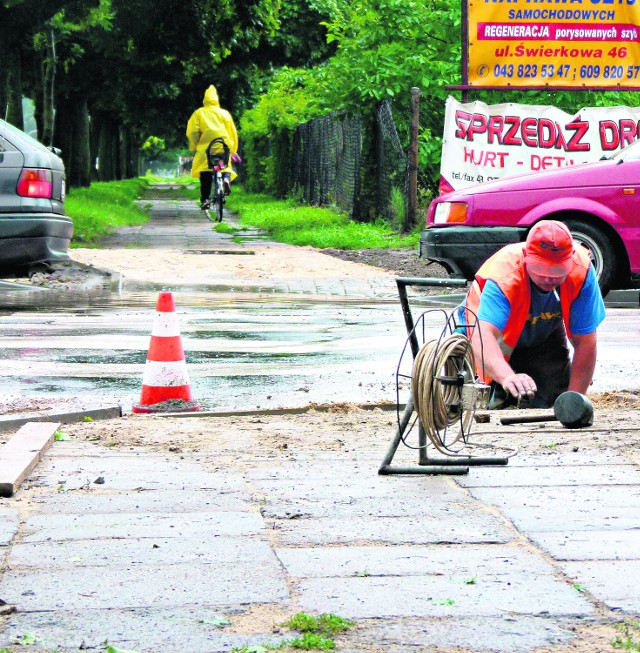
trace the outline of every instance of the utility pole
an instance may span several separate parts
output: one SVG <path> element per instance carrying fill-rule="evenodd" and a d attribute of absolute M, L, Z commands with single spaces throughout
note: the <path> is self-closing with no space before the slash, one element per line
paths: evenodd
<path fill-rule="evenodd" d="M 407 211 L 404 229 L 405 232 L 409 232 L 417 222 L 417 200 L 418 178 L 418 144 L 419 122 L 419 110 L 420 88 L 413 87 L 411 90 L 411 104 L 410 133 L 408 163 L 408 170 L 409 180 Z"/>

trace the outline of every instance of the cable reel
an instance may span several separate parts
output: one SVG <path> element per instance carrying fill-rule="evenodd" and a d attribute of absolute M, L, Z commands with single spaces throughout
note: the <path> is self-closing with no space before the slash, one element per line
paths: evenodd
<path fill-rule="evenodd" d="M 477 325 L 477 315 L 474 324 L 465 324 L 468 315 L 475 316 L 468 309 L 459 316 L 460 322 L 456 323 L 457 310 L 434 309 L 426 311 L 414 322 L 407 288 L 450 285 L 467 286 L 464 280 L 432 278 L 410 278 L 398 277 L 396 281 L 405 324 L 408 335 L 396 371 L 397 429 L 378 471 L 380 475 L 401 474 L 457 475 L 467 474 L 470 466 L 500 466 L 508 464 L 509 457 L 518 451 L 502 447 L 511 453 L 506 456 L 465 455 L 461 450 L 469 446 L 495 450 L 494 446 L 468 442 L 476 411 L 488 408 L 490 387 L 478 382 L 475 374 L 476 364 L 468 333 L 474 334 Z M 400 442 L 418 452 L 418 465 L 392 464 Z M 410 445 L 406 440 L 417 424 L 417 446 Z M 445 455 L 433 457 L 428 456 L 429 444 Z M 440 334 L 436 339 L 426 339 L 427 329 Z M 484 368 L 482 352 L 482 333 L 478 331 L 481 355 L 480 368 Z M 407 385 L 411 388 L 404 402 L 400 395 L 407 390 Z M 440 314 L 437 322 L 431 319 L 436 313 Z"/>
<path fill-rule="evenodd" d="M 399 362 L 396 377 L 396 386 L 398 397 L 408 375 L 402 373 L 403 361 L 410 349 L 413 361 L 410 377 L 411 383 L 411 397 L 417 418 L 406 432 L 403 440 L 407 447 L 406 437 L 418 420 L 430 442 L 439 452 L 449 456 L 459 455 L 458 451 L 467 445 L 475 413 L 479 409 L 486 409 L 489 401 L 489 386 L 477 382 L 475 360 L 470 340 L 464 332 L 468 325 L 456 325 L 453 316 L 439 309 L 424 312 L 416 321 L 415 326 L 406 343 Z M 444 313 L 447 321 L 438 338 L 425 340 L 427 329 L 427 317 L 434 312 Z M 422 344 L 418 339 L 422 335 Z M 413 356 L 417 346 L 418 352 Z"/>

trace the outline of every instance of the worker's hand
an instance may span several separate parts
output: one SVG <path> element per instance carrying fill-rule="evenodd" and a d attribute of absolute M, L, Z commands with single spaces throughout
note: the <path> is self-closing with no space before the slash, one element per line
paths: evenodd
<path fill-rule="evenodd" d="M 502 386 L 507 393 L 509 393 L 516 398 L 533 397 L 537 389 L 537 387 L 533 379 L 525 373 L 515 373 L 506 377 L 503 381 Z"/>

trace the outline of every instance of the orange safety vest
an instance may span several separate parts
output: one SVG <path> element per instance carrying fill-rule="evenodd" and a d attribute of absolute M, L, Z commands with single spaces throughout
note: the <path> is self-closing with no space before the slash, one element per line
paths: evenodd
<path fill-rule="evenodd" d="M 529 278 L 525 270 L 524 257 L 525 243 L 516 243 L 504 247 L 488 259 L 479 269 L 467 294 L 465 304 L 466 309 L 467 335 L 471 338 L 479 308 L 481 294 L 487 281 L 492 280 L 497 284 L 509 302 L 511 311 L 503 332 L 501 346 L 505 359 L 509 359 L 523 330 L 530 312 L 531 292 Z M 590 264 L 589 252 L 581 247 L 577 247 L 573 255 L 574 266 L 571 272 L 559 288 L 562 316 L 568 337 L 572 338 L 569 326 L 571 306 L 583 287 Z M 483 364 L 481 360 L 476 360 L 476 372 L 483 382 L 490 382 L 483 371 Z"/>

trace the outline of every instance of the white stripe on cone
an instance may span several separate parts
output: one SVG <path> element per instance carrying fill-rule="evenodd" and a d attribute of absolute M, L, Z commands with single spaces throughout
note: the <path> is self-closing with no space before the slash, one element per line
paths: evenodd
<path fill-rule="evenodd" d="M 167 387 L 189 385 L 189 380 L 185 360 L 170 362 L 162 362 L 147 360 L 145 366 L 143 374 L 143 385 L 153 387 Z"/>
<path fill-rule="evenodd" d="M 180 333 L 177 314 L 174 312 L 168 313 L 162 312 L 158 312 L 157 311 L 152 330 L 152 336 L 169 337 L 179 336 Z"/>

